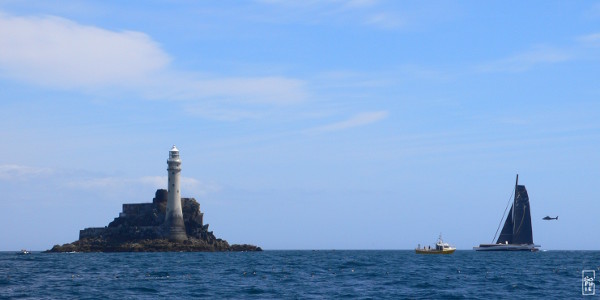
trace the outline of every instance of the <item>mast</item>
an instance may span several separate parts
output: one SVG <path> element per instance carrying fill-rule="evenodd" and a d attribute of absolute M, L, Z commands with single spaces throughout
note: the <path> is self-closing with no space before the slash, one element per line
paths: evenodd
<path fill-rule="evenodd" d="M 506 205 L 504 212 L 492 241 L 493 244 L 495 239 L 497 244 L 512 244 L 514 231 L 515 230 L 514 219 L 515 214 L 514 212 L 514 208 L 516 204 L 516 200 L 518 181 L 518 173 L 517 176 L 517 180 L 513 192 L 509 198 Z M 504 224 L 501 231 L 499 237 L 498 234 L 499 229 L 504 219 Z M 510 205 L 510 210 L 507 216 L 506 211 Z M 510 204 L 511 196 L 513 199 L 513 205 Z M 498 237 L 497 241 L 496 239 L 497 235 Z M 503 218 L 506 216 L 506 219 Z"/>
<path fill-rule="evenodd" d="M 512 232 L 514 236 L 515 230 L 515 209 L 512 209 L 512 208 L 516 208 L 517 201 L 518 185 L 518 173 L 516 176 L 516 180 L 514 192 L 513 203 L 511 210 L 512 212 L 513 228 Z"/>

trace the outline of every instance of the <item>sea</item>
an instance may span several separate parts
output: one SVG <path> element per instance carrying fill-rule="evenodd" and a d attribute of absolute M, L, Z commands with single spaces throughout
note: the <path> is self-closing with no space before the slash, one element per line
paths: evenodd
<path fill-rule="evenodd" d="M 600 251 L 486 252 L 458 251 L 450 255 L 419 255 L 407 250 L 390 251 L 318 250 L 290 251 L 187 253 L 42 253 L 20 254 L 16 252 L 0 252 L 0 299 L 258 299 L 505 299 L 531 299 L 542 298 L 571 299 L 575 298 L 600 299 L 600 290 L 593 296 L 600 274 Z"/>

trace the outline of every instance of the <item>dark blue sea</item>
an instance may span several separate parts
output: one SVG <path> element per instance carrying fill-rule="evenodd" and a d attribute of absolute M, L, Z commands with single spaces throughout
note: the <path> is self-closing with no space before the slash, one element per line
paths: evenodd
<path fill-rule="evenodd" d="M 489 253 L 469 251 L 458 251 L 452 255 L 418 255 L 411 251 L 266 251 L 262 252 L 212 253 L 71 253 L 47 254 L 36 252 L 25 256 L 11 252 L 0 252 L 0 298 L 123 299 L 167 298 L 174 299 L 188 298 L 229 299 L 309 299 L 313 298 L 388 299 L 421 299 L 425 298 L 464 299 L 528 299 L 546 297 L 562 299 L 583 298 L 593 299 L 600 296 L 582 296 L 582 270 L 595 270 L 597 286 L 600 275 L 600 251 L 586 251 L 508 252 Z"/>

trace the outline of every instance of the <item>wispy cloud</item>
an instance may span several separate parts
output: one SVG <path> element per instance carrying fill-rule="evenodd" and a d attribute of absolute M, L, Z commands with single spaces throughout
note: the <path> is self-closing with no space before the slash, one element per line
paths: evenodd
<path fill-rule="evenodd" d="M 193 104 L 185 107 L 186 112 L 194 116 L 199 116 L 208 119 L 216 120 L 221 121 L 226 121 L 233 122 L 231 121 L 250 120 L 254 120 L 262 118 L 267 114 L 263 111 L 258 111 L 247 109 L 248 110 L 240 109 L 230 109 L 222 108 L 200 104 Z"/>
<path fill-rule="evenodd" d="M 217 75 L 191 74 L 174 70 L 170 64 L 171 58 L 156 41 L 144 33 L 132 31 L 112 31 L 93 26 L 83 25 L 66 19 L 53 16 L 31 17 L 11 16 L 0 12 L 0 76 L 52 88 L 92 91 L 116 87 L 132 90 L 148 98 L 188 100 L 217 100 L 235 103 L 287 104 L 301 102 L 306 98 L 305 86 L 301 80 L 279 76 L 249 77 L 225 77 Z"/>
<path fill-rule="evenodd" d="M 136 185 L 148 186 L 154 189 L 166 188 L 168 179 L 167 176 L 143 176 L 145 177 L 134 178 L 112 177 L 103 177 L 72 180 L 66 183 L 67 187 L 71 188 L 88 190 L 101 189 L 118 189 L 127 188 Z M 186 177 L 181 177 L 181 189 L 187 192 L 183 194 L 193 194 L 203 196 L 209 193 L 216 192 L 221 189 L 218 184 L 211 182 L 204 182 L 194 178 Z"/>
<path fill-rule="evenodd" d="M 268 0 L 262 0 L 258 2 L 276 9 L 281 13 L 269 14 L 266 19 L 281 22 L 294 22 L 314 24 L 317 23 L 346 23 L 357 24 L 382 29 L 393 29 L 401 27 L 405 24 L 405 21 L 397 11 L 385 8 L 376 0 L 343 0 L 321 1 L 290 1 Z"/>
<path fill-rule="evenodd" d="M 201 79 L 177 76 L 177 73 L 172 75 L 163 77 L 157 77 L 154 85 L 146 87 L 147 93 L 146 97 L 153 98 L 165 98 L 181 100 L 197 99 L 210 100 L 217 100 L 221 103 L 261 104 L 282 105 L 286 105 L 303 102 L 307 95 L 305 88 L 304 82 L 300 80 L 282 77 L 239 78 L 223 78 Z"/>
<path fill-rule="evenodd" d="M 43 177 L 52 175 L 55 172 L 51 169 L 47 168 L 39 168 L 28 166 L 13 164 L 6 164 L 4 165 L 0 165 L 0 180 L 7 181 L 13 181 L 15 180 L 20 181 L 27 180 L 35 178 Z"/>
<path fill-rule="evenodd" d="M 21 165 L 17 164 L 5 164 L 0 166 L 0 183 L 4 182 L 8 184 L 19 183 L 36 183 L 33 185 L 38 186 L 40 182 L 47 182 L 56 187 L 88 191 L 93 190 L 98 191 L 102 190 L 107 191 L 118 192 L 136 190 L 141 188 L 146 189 L 163 189 L 167 188 L 168 176 L 144 176 L 135 178 L 118 176 L 99 176 L 90 174 L 90 172 L 78 170 L 64 170 Z M 215 193 L 221 191 L 221 186 L 215 182 L 200 180 L 195 178 L 182 176 L 180 179 L 182 191 L 184 196 L 204 196 L 211 193 Z"/>
<path fill-rule="evenodd" d="M 388 111 L 377 111 L 375 112 L 366 112 L 360 113 L 346 120 L 311 129 L 308 131 L 309 133 L 330 132 L 343 130 L 356 127 L 362 126 L 376 122 L 385 119 L 388 115 Z"/>
<path fill-rule="evenodd" d="M 577 40 L 587 46 L 600 46 L 600 33 L 593 33 L 591 34 L 583 35 L 578 37 Z"/>
<path fill-rule="evenodd" d="M 397 15 L 389 13 L 383 12 L 372 14 L 366 17 L 364 23 L 366 24 L 385 29 L 393 29 L 402 27 L 406 21 L 401 18 Z"/>
<path fill-rule="evenodd" d="M 524 72 L 536 66 L 544 64 L 560 63 L 572 59 L 571 55 L 565 51 L 558 49 L 547 47 L 536 47 L 534 49 L 499 60 L 486 63 L 479 65 L 476 69 L 480 72 Z"/>
<path fill-rule="evenodd" d="M 349 7 L 365 7 L 372 6 L 378 3 L 380 1 L 376 0 L 349 0 L 345 2 L 345 5 Z"/>

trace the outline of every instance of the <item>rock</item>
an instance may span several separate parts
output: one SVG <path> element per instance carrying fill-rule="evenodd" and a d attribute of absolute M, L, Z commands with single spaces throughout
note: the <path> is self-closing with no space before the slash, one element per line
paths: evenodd
<path fill-rule="evenodd" d="M 230 246 L 230 251 L 261 251 L 263 250 L 259 247 L 254 245 L 244 244 L 235 244 Z"/>
<path fill-rule="evenodd" d="M 158 189 L 152 203 L 130 204 L 123 204 L 123 212 L 105 227 L 95 228 L 87 228 L 80 231 L 80 239 L 74 242 L 62 245 L 56 245 L 45 252 L 172 252 L 223 251 L 263 251 L 260 247 L 246 244 L 240 245 L 229 245 L 227 241 L 216 238 L 212 231 L 208 231 L 208 224 L 203 224 L 203 214 L 200 210 L 200 204 L 193 198 L 182 198 L 182 211 L 188 239 L 182 242 L 171 242 L 166 237 L 166 229 L 162 226 L 165 218 L 167 190 Z"/>

